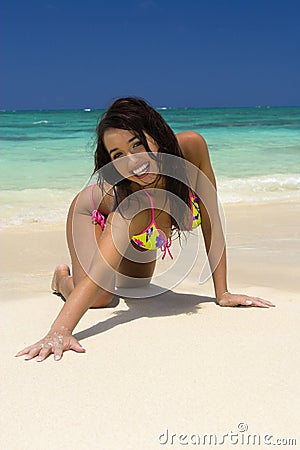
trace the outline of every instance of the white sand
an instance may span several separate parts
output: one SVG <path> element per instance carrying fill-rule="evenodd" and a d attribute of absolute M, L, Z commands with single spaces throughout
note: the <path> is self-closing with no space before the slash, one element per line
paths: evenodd
<path fill-rule="evenodd" d="M 62 305 L 61 299 L 51 294 L 50 285 L 52 270 L 56 264 L 69 261 L 63 226 L 32 224 L 31 229 L 19 228 L 1 231 L 1 307 L 2 348 L 1 419 L 0 448 L 11 450 L 59 450 L 130 449 L 134 450 L 168 448 L 210 448 L 192 444 L 191 434 L 215 433 L 220 442 L 223 434 L 233 432 L 239 435 L 239 444 L 231 445 L 229 437 L 221 449 L 271 448 L 262 442 L 265 434 L 273 435 L 269 443 L 278 438 L 296 438 L 298 445 L 284 448 L 300 448 L 299 391 L 299 265 L 300 259 L 299 232 L 300 202 L 242 205 L 226 205 L 228 253 L 228 277 L 230 291 L 259 296 L 274 302 L 277 308 L 221 308 L 215 304 L 211 279 L 203 285 L 198 284 L 200 261 L 185 280 L 172 291 L 156 297 L 140 299 L 121 299 L 117 307 L 87 311 L 74 332 L 87 351 L 84 355 L 66 351 L 61 361 L 55 363 L 52 356 L 42 363 L 12 357 L 17 351 L 41 338 L 46 332 Z M 261 446 L 242 445 L 242 436 L 260 434 Z M 238 423 L 247 423 L 248 431 L 244 433 L 238 430 Z M 176 281 L 174 270 L 170 275 Z M 168 442 L 164 444 L 169 429 Z"/>

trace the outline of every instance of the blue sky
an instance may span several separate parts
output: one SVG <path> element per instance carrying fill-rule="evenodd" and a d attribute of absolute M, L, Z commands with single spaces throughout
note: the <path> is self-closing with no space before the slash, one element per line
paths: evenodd
<path fill-rule="evenodd" d="M 253 106 L 262 105 L 277 106 L 300 105 L 300 60 L 299 56 L 300 28 L 300 8 L 298 0 L 255 0 L 249 1 L 203 0 L 130 0 L 126 1 L 78 0 L 4 0 L 1 7 L 0 40 L 1 53 L 0 90 L 0 109 L 52 109 L 97 108 L 107 107 L 115 97 L 129 95 L 141 96 L 157 107 L 167 106 L 176 107 Z"/>

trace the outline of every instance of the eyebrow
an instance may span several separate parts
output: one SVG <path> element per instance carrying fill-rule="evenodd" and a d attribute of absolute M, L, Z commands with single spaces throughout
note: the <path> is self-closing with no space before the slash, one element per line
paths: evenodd
<path fill-rule="evenodd" d="M 139 138 L 136 136 L 134 136 L 127 141 L 129 143 L 130 143 L 134 140 Z M 115 149 L 111 149 L 109 152 L 110 156 L 114 151 L 118 150 L 118 148 L 113 148 Z"/>

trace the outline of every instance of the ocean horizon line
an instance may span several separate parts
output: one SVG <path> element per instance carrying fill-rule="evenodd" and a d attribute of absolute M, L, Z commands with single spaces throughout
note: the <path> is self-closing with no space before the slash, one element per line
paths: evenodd
<path fill-rule="evenodd" d="M 224 109 L 262 109 L 285 108 L 299 108 L 300 105 L 259 105 L 237 106 L 175 106 L 155 106 L 151 105 L 157 110 L 201 110 Z M 89 112 L 104 111 L 108 109 L 108 107 L 79 107 L 77 108 L 48 108 L 26 109 L 4 109 L 0 108 L 0 113 L 28 112 L 61 112 L 72 111 Z"/>

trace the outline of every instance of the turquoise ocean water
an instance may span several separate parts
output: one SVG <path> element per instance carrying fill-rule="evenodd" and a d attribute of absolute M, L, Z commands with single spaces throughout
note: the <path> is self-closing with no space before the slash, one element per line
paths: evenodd
<path fill-rule="evenodd" d="M 78 191 L 82 189 L 88 181 L 93 168 L 93 154 L 95 146 L 95 128 L 98 120 L 104 110 L 88 110 L 50 111 L 0 111 L 0 195 L 1 211 L 0 228 L 34 222 L 57 222 L 65 219 L 69 203 Z M 300 107 L 258 107 L 254 108 L 194 108 L 176 109 L 160 108 L 160 112 L 175 132 L 193 130 L 201 133 L 208 143 L 212 162 L 217 178 L 219 194 L 222 202 L 247 202 L 300 199 Z"/>

